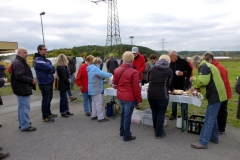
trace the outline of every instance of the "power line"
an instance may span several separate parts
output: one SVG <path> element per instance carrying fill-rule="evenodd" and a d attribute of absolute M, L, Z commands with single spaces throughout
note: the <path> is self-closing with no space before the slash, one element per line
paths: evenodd
<path fill-rule="evenodd" d="M 164 43 L 168 43 L 166 42 L 165 41 L 164 36 L 161 41 L 160 39 L 160 43 L 162 43 L 162 54 L 164 51 Z"/>

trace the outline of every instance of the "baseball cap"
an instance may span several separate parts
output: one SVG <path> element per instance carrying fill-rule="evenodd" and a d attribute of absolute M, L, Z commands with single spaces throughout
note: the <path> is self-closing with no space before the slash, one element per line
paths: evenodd
<path fill-rule="evenodd" d="M 133 55 L 134 54 L 138 52 L 138 47 L 133 47 L 132 50 Z"/>

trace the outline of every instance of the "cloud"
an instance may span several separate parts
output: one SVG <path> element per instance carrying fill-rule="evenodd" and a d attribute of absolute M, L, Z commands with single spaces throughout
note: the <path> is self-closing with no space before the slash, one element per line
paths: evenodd
<path fill-rule="evenodd" d="M 174 0 L 163 1 L 159 0 L 144 1 L 134 0 L 122 0 L 118 2 L 118 13 L 121 39 L 123 44 L 131 44 L 130 36 L 134 36 L 133 41 L 134 45 L 142 45 L 157 50 L 162 50 L 162 46 L 161 41 L 164 36 L 165 45 L 164 49 L 174 49 L 178 51 L 185 50 L 212 50 L 239 50 L 240 32 L 239 8 L 240 2 L 236 0 L 231 1 L 225 0 L 184 0 L 180 1 Z M 1 41 L 14 41 L 18 42 L 19 46 L 27 48 L 30 53 L 36 51 L 36 46 L 42 43 L 42 33 L 40 17 L 40 12 L 45 11 L 46 13 L 42 18 L 44 32 L 45 42 L 49 50 L 61 48 L 72 48 L 73 46 L 90 45 L 105 45 L 107 36 L 107 15 L 108 5 L 104 3 L 97 5 L 92 4 L 89 0 L 60 0 L 56 1 L 44 0 L 40 1 L 34 0 L 29 0 L 21 1 L 21 6 L 18 0 L 10 0 L 1 2 L 0 11 L 0 29 L 1 33 L 0 38 Z"/>

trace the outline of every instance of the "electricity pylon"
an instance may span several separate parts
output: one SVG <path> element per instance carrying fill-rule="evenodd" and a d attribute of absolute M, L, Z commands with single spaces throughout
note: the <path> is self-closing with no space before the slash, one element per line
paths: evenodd
<path fill-rule="evenodd" d="M 117 0 L 108 0 L 108 9 L 107 26 L 107 34 L 105 50 L 105 54 L 114 50 L 115 48 L 115 51 L 119 51 L 121 42 L 120 32 L 119 23 L 118 13 L 117 4 Z"/>

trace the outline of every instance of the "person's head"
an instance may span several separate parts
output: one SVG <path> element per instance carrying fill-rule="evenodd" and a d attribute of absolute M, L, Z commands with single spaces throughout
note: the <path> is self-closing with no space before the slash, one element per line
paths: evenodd
<path fill-rule="evenodd" d="M 67 66 L 68 65 L 68 61 L 66 56 L 63 54 L 59 54 L 56 61 L 56 65 L 59 66 Z"/>
<path fill-rule="evenodd" d="M 157 60 L 157 55 L 155 54 L 151 54 L 150 57 L 149 57 L 153 65 L 154 64 L 155 64 Z"/>
<path fill-rule="evenodd" d="M 67 60 L 69 61 L 73 58 L 71 56 L 67 56 Z"/>
<path fill-rule="evenodd" d="M 89 65 L 92 64 L 94 57 L 95 56 L 90 55 L 86 57 L 85 58 L 85 63 Z"/>
<path fill-rule="evenodd" d="M 112 54 L 109 55 L 110 58 L 114 58 L 114 55 Z"/>
<path fill-rule="evenodd" d="M 19 48 L 17 51 L 17 55 L 26 60 L 28 55 L 28 53 L 26 49 L 24 48 Z"/>
<path fill-rule="evenodd" d="M 202 57 L 203 60 L 205 60 L 210 63 L 213 63 L 214 57 L 213 53 L 208 51 L 207 53 L 206 51 Z"/>
<path fill-rule="evenodd" d="M 138 47 L 132 47 L 132 52 L 134 55 L 135 58 L 137 56 L 139 52 Z"/>
<path fill-rule="evenodd" d="M 122 58 L 123 62 L 128 63 L 132 63 L 134 59 L 134 54 L 132 53 L 133 52 L 127 51 L 123 53 Z"/>
<path fill-rule="evenodd" d="M 195 68 L 198 68 L 201 61 L 202 61 L 202 57 L 201 57 L 197 55 L 195 56 L 193 56 L 191 60 L 192 60 L 192 63 Z"/>
<path fill-rule="evenodd" d="M 171 58 L 167 55 L 161 55 L 159 59 L 160 60 L 164 60 L 168 62 L 169 64 L 171 62 L 170 59 Z"/>
<path fill-rule="evenodd" d="M 171 51 L 170 50 L 169 55 L 171 62 L 173 62 L 173 63 L 177 61 L 178 57 L 178 53 L 175 51 Z"/>
<path fill-rule="evenodd" d="M 39 54 L 43 55 L 41 56 L 46 56 L 47 52 L 47 49 L 45 45 L 39 45 L 37 48 Z"/>
<path fill-rule="evenodd" d="M 92 62 L 94 64 L 98 66 L 100 66 L 102 63 L 102 59 L 98 57 L 95 57 Z"/>
<path fill-rule="evenodd" d="M 146 64 L 148 61 L 147 55 L 145 54 L 143 54 L 143 55 L 145 59 Z"/>

